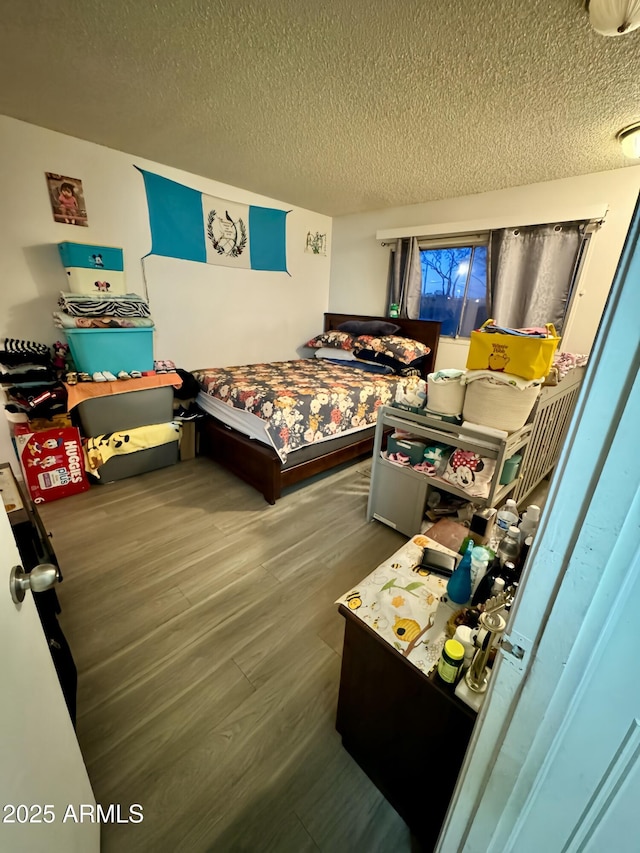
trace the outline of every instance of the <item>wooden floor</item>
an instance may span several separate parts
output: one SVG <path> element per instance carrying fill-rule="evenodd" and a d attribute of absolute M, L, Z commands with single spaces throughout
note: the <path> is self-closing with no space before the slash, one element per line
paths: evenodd
<path fill-rule="evenodd" d="M 343 626 L 334 601 L 407 540 L 382 524 L 365 522 L 370 463 L 355 464 L 288 492 L 275 506 L 207 459 L 196 459 L 40 507 L 65 577 L 58 591 L 63 609 L 61 621 L 79 669 L 77 733 L 98 803 L 120 803 L 125 816 L 131 803 L 143 804 L 142 824 L 110 824 L 103 827 L 103 851 L 123 853 L 178 851 L 243 851 L 400 853 L 413 849 L 406 826 L 345 751 L 334 728 Z"/>

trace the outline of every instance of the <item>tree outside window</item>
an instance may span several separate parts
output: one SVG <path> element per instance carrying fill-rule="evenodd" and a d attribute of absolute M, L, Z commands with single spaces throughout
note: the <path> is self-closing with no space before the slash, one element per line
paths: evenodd
<path fill-rule="evenodd" d="M 487 319 L 486 300 L 487 276 L 487 245 L 421 249 L 422 289 L 420 319 L 441 321 L 441 335 L 469 337 L 472 330 L 479 327 Z"/>

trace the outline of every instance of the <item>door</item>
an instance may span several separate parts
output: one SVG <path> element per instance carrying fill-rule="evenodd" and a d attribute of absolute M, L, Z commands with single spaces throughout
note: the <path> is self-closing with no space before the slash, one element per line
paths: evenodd
<path fill-rule="evenodd" d="M 542 524 L 532 547 L 517 607 L 506 629 L 510 641 L 521 649 L 521 658 L 503 651 L 470 744 L 437 849 L 443 853 L 531 853 L 546 849 L 566 853 L 638 850 L 635 814 L 640 778 L 640 683 L 637 678 L 637 615 L 640 604 L 640 455 L 637 450 L 640 398 L 638 317 L 640 313 L 640 217 L 637 207 L 559 463 L 553 478 Z"/>
<path fill-rule="evenodd" d="M 15 605 L 10 595 L 9 576 L 12 567 L 21 563 L 7 515 L 0 503 L 0 676 L 2 683 L 0 698 L 0 850 L 16 853 L 90 853 L 99 851 L 99 824 L 91 822 L 91 809 L 95 813 L 95 801 L 79 747 L 34 603 L 32 593 L 28 590 L 23 603 Z"/>

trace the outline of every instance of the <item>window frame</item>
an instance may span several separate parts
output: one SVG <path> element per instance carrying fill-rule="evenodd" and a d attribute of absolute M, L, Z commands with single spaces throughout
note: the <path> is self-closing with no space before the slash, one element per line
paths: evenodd
<path fill-rule="evenodd" d="M 473 264 L 475 249 L 481 246 L 487 247 L 487 268 L 490 262 L 490 251 L 489 247 L 491 231 L 474 233 L 451 235 L 446 237 L 418 238 L 418 245 L 419 251 L 442 250 L 460 248 L 472 248 L 462 301 L 462 309 L 457 324 L 455 335 L 442 335 L 442 337 L 452 340 L 470 340 L 470 338 L 459 333 L 462 328 L 467 306 L 467 297 Z M 486 271 L 488 277 L 489 272 L 488 267 Z"/>

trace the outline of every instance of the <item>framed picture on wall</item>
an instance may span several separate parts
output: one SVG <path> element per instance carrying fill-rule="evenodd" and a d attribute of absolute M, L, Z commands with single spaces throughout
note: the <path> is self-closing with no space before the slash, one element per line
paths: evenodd
<path fill-rule="evenodd" d="M 45 173 L 53 215 L 56 222 L 80 226 L 88 226 L 88 219 L 81 180 L 53 173 Z"/>
<path fill-rule="evenodd" d="M 305 251 L 306 252 L 318 255 L 326 256 L 327 252 L 327 237 L 326 233 L 314 232 L 309 231 L 306 238 Z"/>

